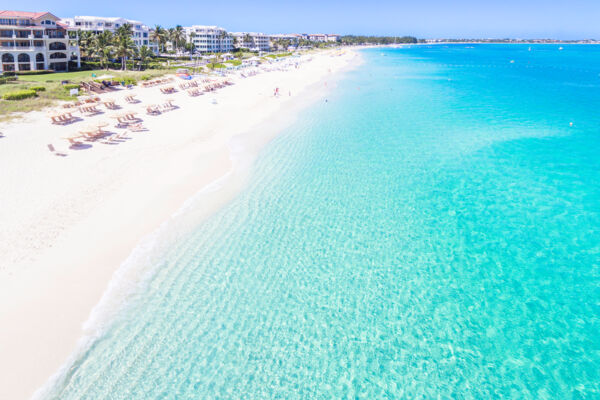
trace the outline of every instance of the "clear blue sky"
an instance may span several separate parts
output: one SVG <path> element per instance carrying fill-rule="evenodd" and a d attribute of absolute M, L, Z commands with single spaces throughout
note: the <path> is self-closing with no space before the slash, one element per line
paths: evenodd
<path fill-rule="evenodd" d="M 545 37 L 565 39 L 594 38 L 600 39 L 600 0 L 395 0 L 295 0 L 179 0 L 175 1 L 155 0 L 106 0 L 102 1 L 64 0 L 53 2 L 37 0 L 24 0 L 7 3 L 0 7 L 15 7 L 24 11 L 50 11 L 60 17 L 69 17 L 77 15 L 119 16 L 141 20 L 150 25 L 158 24 L 165 26 L 201 24 L 222 26 L 231 31 L 261 31 L 266 33 L 315 32 L 350 34 L 401 35 L 413 35 L 421 38 L 436 37 L 517 37 L 522 38 Z"/>

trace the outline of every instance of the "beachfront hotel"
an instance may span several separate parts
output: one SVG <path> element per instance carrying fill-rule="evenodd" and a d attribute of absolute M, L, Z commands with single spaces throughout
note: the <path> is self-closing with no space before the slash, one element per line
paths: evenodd
<path fill-rule="evenodd" d="M 48 12 L 0 11 L 0 72 L 40 70 L 68 71 L 70 61 L 80 67 L 80 54 L 76 39 L 76 32 L 68 26 L 59 22 L 59 18 Z M 69 32 L 73 35 L 70 39 Z"/>
<path fill-rule="evenodd" d="M 271 47 L 270 36 L 263 33 L 249 32 L 236 32 L 232 34 L 237 40 L 236 48 L 246 48 L 252 51 L 269 51 Z"/>
<path fill-rule="evenodd" d="M 158 55 L 158 44 L 150 39 L 150 34 L 151 28 L 139 21 L 118 17 L 79 16 L 71 18 L 63 18 L 60 22 L 74 29 L 84 31 L 90 31 L 96 33 L 100 33 L 105 31 L 109 31 L 113 33 L 120 27 L 126 24 L 130 24 L 132 28 L 132 39 L 135 45 L 139 48 L 146 45 L 152 51 Z"/>
<path fill-rule="evenodd" d="M 213 26 L 193 25 L 195 26 L 183 27 L 187 40 L 195 46 L 195 51 L 202 53 L 225 52 L 233 51 L 233 38 L 229 35 L 225 29 L 217 26 Z"/>
<path fill-rule="evenodd" d="M 306 36 L 308 36 L 308 40 L 315 42 L 338 42 L 340 39 L 340 35 L 334 34 L 310 34 Z"/>
<path fill-rule="evenodd" d="M 270 41 L 283 40 L 287 40 L 291 42 L 292 43 L 298 43 L 301 38 L 302 40 L 302 35 L 298 34 L 274 34 L 270 35 Z"/>

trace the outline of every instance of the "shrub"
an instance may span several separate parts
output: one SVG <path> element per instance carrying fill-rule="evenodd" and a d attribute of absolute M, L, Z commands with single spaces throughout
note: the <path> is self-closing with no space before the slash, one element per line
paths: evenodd
<path fill-rule="evenodd" d="M 10 92 L 3 95 L 3 99 L 8 100 L 20 100 L 31 97 L 35 97 L 37 93 L 33 90 L 22 90 L 20 91 Z"/>
<path fill-rule="evenodd" d="M 226 68 L 226 66 L 221 63 L 210 63 L 206 66 L 210 69 Z"/>
<path fill-rule="evenodd" d="M 55 72 L 52 70 L 30 70 L 28 71 L 18 71 L 17 70 L 16 75 L 33 75 L 50 74 Z"/>
<path fill-rule="evenodd" d="M 78 84 L 66 84 L 62 87 L 66 90 L 77 89 L 81 86 Z"/>
<path fill-rule="evenodd" d="M 124 86 L 131 85 L 137 85 L 137 80 L 132 77 L 123 77 L 120 81 Z"/>
<path fill-rule="evenodd" d="M 140 79 L 144 81 L 147 81 L 151 79 L 150 75 L 142 75 Z"/>
<path fill-rule="evenodd" d="M 0 79 L 0 84 L 5 84 L 9 82 L 16 81 L 17 79 L 17 77 L 15 76 L 1 76 Z"/>
<path fill-rule="evenodd" d="M 42 86 L 33 86 L 28 89 L 31 90 L 32 90 L 36 92 L 36 93 L 41 91 L 45 91 L 46 89 L 46 87 Z"/>

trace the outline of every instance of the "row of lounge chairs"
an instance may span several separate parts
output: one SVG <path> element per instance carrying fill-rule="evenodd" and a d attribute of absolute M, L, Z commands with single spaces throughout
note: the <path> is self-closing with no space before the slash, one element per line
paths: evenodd
<path fill-rule="evenodd" d="M 119 82 L 108 82 L 98 83 L 93 81 L 89 81 L 85 82 L 80 82 L 80 87 L 88 92 L 102 93 L 113 90 L 113 86 L 119 85 Z"/>
<path fill-rule="evenodd" d="M 176 89 L 172 86 L 168 86 L 170 87 L 160 88 L 161 93 L 166 94 L 171 94 L 176 92 Z"/>
<path fill-rule="evenodd" d="M 189 81 L 191 82 L 186 82 L 179 84 L 180 89 L 183 90 L 191 88 L 197 88 L 198 86 L 198 82 L 196 81 Z"/>
<path fill-rule="evenodd" d="M 204 92 L 198 88 L 194 88 L 187 91 L 187 92 L 190 96 L 194 97 L 199 96 L 204 94 Z"/>
<path fill-rule="evenodd" d="M 78 120 L 78 118 L 73 116 L 73 112 L 71 111 L 66 111 L 62 112 L 51 112 L 47 115 L 50 117 L 52 124 L 63 125 L 69 124 Z"/>
<path fill-rule="evenodd" d="M 168 83 L 174 81 L 174 78 L 172 77 L 168 77 L 170 78 L 166 78 L 158 79 L 150 81 L 142 82 L 141 85 L 143 87 L 151 87 Z"/>
<path fill-rule="evenodd" d="M 150 105 L 146 107 L 146 111 L 148 115 L 159 115 L 164 112 L 171 111 L 177 108 L 178 107 L 173 104 L 172 105 L 172 100 L 170 100 L 161 105 Z"/>

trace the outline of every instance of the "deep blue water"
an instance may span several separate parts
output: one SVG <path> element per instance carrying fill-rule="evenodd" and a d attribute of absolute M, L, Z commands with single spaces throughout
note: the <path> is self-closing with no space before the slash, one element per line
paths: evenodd
<path fill-rule="evenodd" d="M 336 398 L 479 399 L 505 398 L 600 399 L 600 46 L 555 46 L 487 45 L 441 45 L 362 51 L 365 63 L 346 75 L 325 101 L 315 105 L 262 152 L 253 169 L 248 187 L 229 204 L 145 268 L 157 271 L 148 286 L 76 363 L 48 397 L 64 399 L 331 399 Z"/>

